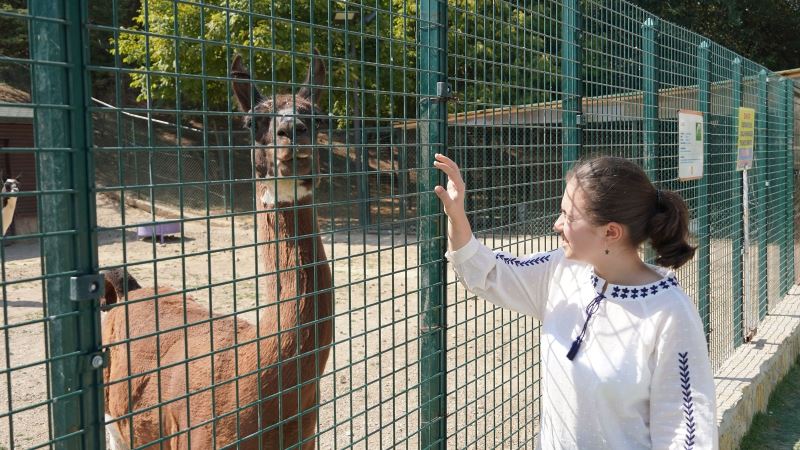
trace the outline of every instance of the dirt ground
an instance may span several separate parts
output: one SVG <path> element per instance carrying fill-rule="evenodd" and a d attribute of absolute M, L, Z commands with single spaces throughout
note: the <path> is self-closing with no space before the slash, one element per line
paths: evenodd
<path fill-rule="evenodd" d="M 394 224 L 366 234 L 362 229 L 331 232 L 331 222 L 321 223 L 326 250 L 334 276 L 335 298 L 335 344 L 321 382 L 319 448 L 418 448 L 421 423 L 419 378 L 418 249 L 412 224 Z M 453 284 L 447 289 L 447 377 L 445 382 L 448 446 L 478 448 L 530 447 L 537 428 L 538 395 L 538 328 L 532 319 L 491 307 L 481 300 L 468 300 L 461 286 Z M 171 286 L 210 306 L 217 313 L 230 313 L 256 306 L 255 274 L 257 261 L 252 216 L 214 218 L 184 214 L 184 235 L 167 239 L 164 243 L 137 239 L 135 224 L 152 220 L 150 212 L 101 196 L 97 200 L 100 267 L 112 267 L 127 262 L 128 269 L 143 286 Z M 47 401 L 45 310 L 40 279 L 42 262 L 37 241 L 16 241 L 4 249 L 5 291 L 0 346 L 0 447 L 13 448 L 33 448 L 50 440 Z M 733 314 L 730 240 L 712 241 L 711 294 L 712 362 L 716 368 L 733 349 Z M 555 239 L 514 235 L 486 236 L 488 245 L 520 254 L 553 248 Z M 677 273 L 685 290 L 696 299 L 698 285 L 696 260 Z M 755 301 L 742 312 L 747 323 L 758 317 Z M 778 272 L 768 271 L 770 303 L 777 284 Z M 772 246 L 767 250 L 771 267 L 777 267 L 778 249 Z M 254 322 L 256 312 L 246 312 L 241 317 Z M 757 286 L 756 271 L 751 285 Z"/>
<path fill-rule="evenodd" d="M 335 345 L 321 383 L 319 448 L 359 448 L 418 447 L 420 424 L 419 391 L 418 274 L 416 235 L 394 225 L 378 233 L 352 232 L 327 232 L 322 237 L 334 275 L 335 297 Z M 487 306 L 483 301 L 467 300 L 461 287 L 448 289 L 447 386 L 448 440 L 459 447 L 526 446 L 534 438 L 538 393 L 538 337 L 534 320 Z M 221 314 L 246 309 L 256 305 L 255 281 L 250 279 L 256 272 L 255 233 L 251 216 L 228 218 L 185 217 L 184 234 L 161 242 L 137 239 L 134 224 L 151 221 L 151 212 L 121 205 L 111 198 L 99 196 L 96 204 L 99 232 L 98 254 L 102 268 L 128 263 L 128 269 L 143 286 L 156 284 L 179 289 Z M 4 271 L 7 280 L 0 345 L 2 360 L 0 382 L 0 448 L 9 447 L 24 448 L 42 445 L 52 438 L 48 425 L 45 335 L 41 271 L 42 262 L 37 241 L 17 241 L 5 248 Z M 523 254 L 535 250 L 530 248 L 509 249 Z M 255 322 L 255 311 L 241 316 Z M 511 243 L 510 236 L 493 244 Z M 514 242 L 525 239 L 515 235 Z"/>

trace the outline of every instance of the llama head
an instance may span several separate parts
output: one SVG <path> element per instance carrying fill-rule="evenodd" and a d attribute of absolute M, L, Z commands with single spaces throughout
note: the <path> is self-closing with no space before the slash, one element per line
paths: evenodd
<path fill-rule="evenodd" d="M 2 193 L 15 193 L 19 192 L 21 184 L 19 180 L 21 175 L 16 176 L 18 177 L 5 179 L 2 188 Z"/>
<path fill-rule="evenodd" d="M 315 183 L 314 176 L 319 170 L 318 159 L 313 157 L 317 134 L 327 122 L 327 117 L 317 105 L 320 93 L 317 87 L 325 82 L 325 66 L 315 49 L 304 83 L 294 94 L 283 94 L 265 97 L 252 84 L 250 74 L 243 64 L 240 56 L 236 54 L 231 67 L 231 76 L 236 79 L 233 84 L 233 89 L 239 109 L 248 114 L 245 119 L 245 127 L 251 129 L 254 137 L 253 160 L 257 177 L 267 181 L 261 184 L 259 195 L 262 204 L 296 203 L 310 196 Z"/>

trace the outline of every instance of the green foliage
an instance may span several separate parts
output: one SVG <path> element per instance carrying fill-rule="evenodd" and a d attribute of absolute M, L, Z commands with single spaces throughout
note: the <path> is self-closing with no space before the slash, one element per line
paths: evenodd
<path fill-rule="evenodd" d="M 557 43 L 560 33 L 558 3 L 542 2 L 498 2 L 486 0 L 453 0 L 448 3 L 449 34 L 448 39 L 449 52 L 448 73 L 460 98 L 473 103 L 468 109 L 479 109 L 500 105 L 521 105 L 547 100 L 547 91 L 554 92 L 558 89 L 559 60 Z"/>
<path fill-rule="evenodd" d="M 351 116 L 358 110 L 362 116 L 376 118 L 374 125 L 384 125 L 394 117 L 414 117 L 416 113 L 416 3 L 402 0 L 379 0 L 373 9 L 346 6 L 370 21 L 355 19 L 346 25 L 333 20 L 335 10 L 340 9 L 335 2 L 273 2 L 269 0 L 218 0 L 177 3 L 170 0 L 151 0 L 140 9 L 131 32 L 121 33 L 118 45 L 124 64 L 137 70 L 130 85 L 140 91 L 139 100 L 151 100 L 151 105 L 186 110 L 231 110 L 228 81 L 224 80 L 234 53 L 242 53 L 255 79 L 267 82 L 260 86 L 265 95 L 289 91 L 303 80 L 312 47 L 318 48 L 327 63 L 332 96 L 326 107 L 338 117 Z M 547 91 L 557 89 L 557 12 L 552 3 L 516 4 L 483 0 L 459 0 L 449 3 L 449 73 L 461 100 L 468 99 L 468 109 L 477 109 L 495 104 L 523 104 L 541 100 Z"/>
<path fill-rule="evenodd" d="M 213 0 L 202 3 L 177 3 L 170 0 L 150 0 L 135 18 L 134 30 L 148 33 L 121 33 L 118 46 L 125 64 L 143 71 L 132 75 L 132 86 L 140 91 L 139 100 L 149 99 L 157 105 L 186 109 L 231 111 L 228 82 L 218 77 L 227 77 L 230 63 L 235 53 L 242 54 L 255 79 L 270 82 L 260 87 L 265 96 L 289 91 L 303 81 L 313 47 L 319 49 L 328 66 L 329 84 L 337 90 L 330 104 L 330 111 L 337 115 L 346 115 L 354 98 L 341 89 L 359 87 L 370 92 L 401 89 L 404 75 L 400 61 L 414 63 L 409 34 L 413 24 L 406 20 L 405 11 L 414 8 L 399 0 L 381 0 L 383 11 L 368 24 L 363 25 L 357 20 L 346 25 L 334 23 L 332 10 L 326 2 L 274 2 L 267 0 Z M 361 110 L 391 116 L 397 106 L 380 101 L 377 94 L 363 96 Z M 347 59 L 350 48 L 362 57 L 363 65 Z M 351 10 L 366 15 L 368 10 Z M 385 61 L 395 61 L 388 68 Z M 229 4 L 230 9 L 220 8 Z"/>
<path fill-rule="evenodd" d="M 711 0 L 707 1 L 685 0 L 631 0 L 636 4 L 665 20 L 675 23 L 700 34 L 772 70 L 779 70 L 800 67 L 800 35 L 797 31 L 800 27 L 800 0 Z"/>
<path fill-rule="evenodd" d="M 0 30 L 4 30 L 0 39 L 0 55 L 15 58 L 28 58 L 28 22 L 20 18 L 0 15 Z M 7 83 L 15 88 L 30 92 L 28 70 L 20 69 L 25 65 L 18 63 L 6 63 L 0 63 L 0 81 Z M 0 12 L 19 14 L 27 14 L 27 0 L 0 0 Z"/>

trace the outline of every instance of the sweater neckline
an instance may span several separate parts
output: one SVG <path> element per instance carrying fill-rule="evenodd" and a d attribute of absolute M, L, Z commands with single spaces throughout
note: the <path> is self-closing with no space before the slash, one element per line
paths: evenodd
<path fill-rule="evenodd" d="M 647 298 L 652 297 L 664 291 L 678 287 L 679 285 L 677 278 L 673 272 L 669 271 L 665 273 L 661 270 L 653 268 L 663 275 L 661 279 L 649 284 L 641 285 L 619 285 L 608 283 L 604 293 L 603 286 L 608 282 L 594 273 L 594 268 L 590 272 L 590 279 L 595 291 L 599 294 L 604 294 L 606 298 L 611 298 L 619 300 L 632 301 L 643 300 Z"/>

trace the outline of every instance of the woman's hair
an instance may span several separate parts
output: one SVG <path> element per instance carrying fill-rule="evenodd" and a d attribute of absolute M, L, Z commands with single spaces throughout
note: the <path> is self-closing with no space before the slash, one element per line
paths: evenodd
<path fill-rule="evenodd" d="M 623 158 L 605 156 L 581 161 L 567 173 L 567 181 L 575 180 L 578 187 L 585 192 L 586 209 L 585 213 L 589 221 L 596 225 L 602 225 L 612 222 L 620 223 L 627 227 L 631 244 L 636 247 L 649 239 L 653 248 L 657 254 L 656 262 L 659 266 L 678 268 L 692 258 L 696 248 L 687 243 L 689 214 L 686 204 L 680 195 L 672 191 L 658 190 L 654 187 L 643 170 L 636 164 Z"/>

